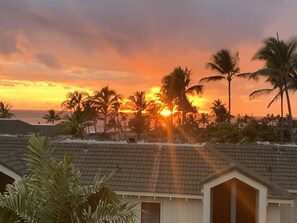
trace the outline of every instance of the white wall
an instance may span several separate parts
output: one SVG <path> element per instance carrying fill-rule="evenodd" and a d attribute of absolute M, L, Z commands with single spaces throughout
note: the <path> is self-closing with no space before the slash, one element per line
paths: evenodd
<path fill-rule="evenodd" d="M 281 221 L 281 213 L 279 204 L 269 204 L 267 208 L 267 223 L 288 223 L 286 222 Z"/>
<path fill-rule="evenodd" d="M 297 221 L 297 194 L 293 194 L 295 198 L 293 207 L 292 205 L 281 205 L 280 209 L 281 211 L 280 216 L 281 214 L 281 223 L 296 223 Z"/>
<path fill-rule="evenodd" d="M 137 218 L 136 223 L 141 223 L 141 202 L 146 202 L 161 203 L 161 223 L 203 223 L 203 209 L 202 200 L 191 199 L 185 200 L 187 199 L 175 198 L 170 199 L 168 198 L 156 198 L 156 199 L 145 197 L 140 197 L 140 199 L 136 198 L 132 200 L 139 202 L 135 209 L 137 212 Z"/>

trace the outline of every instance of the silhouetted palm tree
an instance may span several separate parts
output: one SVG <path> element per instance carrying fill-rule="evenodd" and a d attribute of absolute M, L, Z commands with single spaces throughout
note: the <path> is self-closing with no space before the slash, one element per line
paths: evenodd
<path fill-rule="evenodd" d="M 112 109 L 111 113 L 109 114 L 110 120 L 114 120 L 110 123 L 112 123 L 114 128 L 115 128 L 115 132 L 118 132 L 119 130 L 120 134 L 123 130 L 122 121 L 126 121 L 127 119 L 127 114 L 123 112 L 120 110 L 122 107 L 122 102 L 120 98 L 116 98 L 118 99 L 111 105 L 111 109 Z M 121 134 L 120 137 L 121 139 Z"/>
<path fill-rule="evenodd" d="M 6 118 L 10 119 L 10 118 L 14 117 L 14 114 L 10 112 L 10 109 L 13 107 L 9 104 L 5 104 L 5 102 L 0 102 L 0 118 Z"/>
<path fill-rule="evenodd" d="M 207 113 L 201 113 L 199 119 L 198 118 L 198 123 L 202 123 L 203 127 L 204 129 L 207 123 L 208 125 L 210 121 L 210 115 Z"/>
<path fill-rule="evenodd" d="M 63 101 L 61 107 L 62 105 L 63 110 L 68 109 L 72 111 L 77 111 L 79 112 L 83 110 L 83 106 L 84 102 L 88 99 L 89 96 L 87 92 L 81 91 L 83 92 L 76 91 L 72 92 L 74 93 L 70 92 L 66 95 L 66 99 L 64 102 Z"/>
<path fill-rule="evenodd" d="M 15 116 L 14 114 L 10 112 L 10 109 L 13 107 L 9 104 L 5 104 L 5 102 L 0 102 L 0 118 L 4 118 L 9 119 Z"/>
<path fill-rule="evenodd" d="M 198 94 L 202 93 L 203 85 L 196 85 L 189 87 L 191 79 L 191 72 L 188 68 L 182 69 L 179 65 L 170 74 L 163 77 L 161 91 L 159 95 L 159 99 L 164 103 L 171 112 L 171 127 L 172 125 L 172 116 L 174 108 L 177 104 L 183 111 L 183 124 L 185 119 L 185 115 L 191 107 L 188 99 L 187 94 L 194 94 L 194 93 Z"/>
<path fill-rule="evenodd" d="M 267 77 L 266 82 L 270 83 L 272 86 L 272 88 L 260 89 L 253 92 L 248 96 L 252 99 L 263 95 L 268 95 L 274 92 L 276 92 L 276 94 L 272 100 L 269 103 L 267 107 L 268 108 L 275 102 L 280 98 L 280 141 L 283 142 L 283 121 L 284 115 L 283 102 L 284 88 L 282 80 L 278 75 L 271 75 Z M 257 73 L 253 73 L 250 78 L 252 78 L 256 80 L 258 79 Z"/>
<path fill-rule="evenodd" d="M 239 74 L 240 70 L 238 63 L 239 61 L 239 54 L 238 52 L 233 55 L 231 54 L 229 50 L 225 49 L 221 49 L 221 50 L 217 52 L 211 57 L 211 62 L 206 63 L 206 67 L 213 71 L 217 72 L 220 75 L 218 75 L 202 78 L 199 83 L 214 81 L 227 80 L 228 82 L 228 111 L 230 115 L 231 113 L 231 81 L 236 77 L 245 77 L 245 75 L 241 74 Z"/>
<path fill-rule="evenodd" d="M 148 101 L 146 99 L 145 92 L 143 91 L 136 91 L 134 94 L 134 95 L 129 96 L 128 99 L 129 101 L 126 102 L 125 107 L 130 110 L 135 112 L 137 115 L 142 116 L 143 110 L 144 112 L 148 105 Z"/>
<path fill-rule="evenodd" d="M 61 116 L 61 112 L 55 113 L 57 112 L 53 109 L 51 109 L 47 111 L 49 112 L 42 117 L 42 118 L 46 119 L 46 123 L 52 123 L 50 124 L 54 125 L 55 121 L 58 121 L 62 119 Z"/>
<path fill-rule="evenodd" d="M 258 50 L 252 60 L 260 60 L 265 62 L 265 66 L 261 69 L 256 72 L 252 75 L 257 75 L 266 77 L 273 76 L 278 76 L 281 81 L 286 96 L 288 109 L 289 131 L 290 131 L 291 141 L 293 142 L 295 141 L 293 133 L 292 124 L 292 113 L 288 87 L 290 79 L 290 74 L 294 72 L 297 66 L 297 57 L 296 53 L 297 49 L 297 39 L 292 39 L 286 42 L 282 40 L 278 38 L 270 37 L 264 40 L 264 46 Z"/>
<path fill-rule="evenodd" d="M 118 94 L 117 94 L 115 90 L 111 90 L 108 86 L 104 87 L 99 91 L 96 91 L 95 90 L 94 95 L 92 98 L 92 106 L 98 109 L 98 111 L 102 114 L 103 118 L 103 122 L 104 132 L 106 135 L 107 131 L 107 127 L 108 117 L 109 115 L 112 111 L 112 104 L 116 103 L 119 100 L 121 100 L 121 96 Z"/>

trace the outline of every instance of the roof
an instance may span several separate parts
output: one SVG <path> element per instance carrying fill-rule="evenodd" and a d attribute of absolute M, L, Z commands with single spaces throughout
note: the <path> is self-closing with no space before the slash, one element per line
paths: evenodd
<path fill-rule="evenodd" d="M 36 129 L 31 125 L 27 123 L 17 119 L 0 119 L 0 134 L 3 135 L 3 134 L 8 135 L 28 135 L 32 134 L 36 132 Z"/>
<path fill-rule="evenodd" d="M 276 176 L 272 178 L 267 177 L 264 171 L 260 172 L 261 166 L 256 165 L 262 162 L 255 162 L 256 164 L 248 166 L 249 162 L 239 153 L 240 160 L 236 161 L 231 152 L 233 147 L 230 145 L 223 146 L 211 145 L 203 146 L 195 145 L 145 144 L 109 143 L 101 143 L 74 141 L 56 141 L 53 143 L 56 148 L 56 155 L 60 157 L 66 152 L 69 154 L 76 154 L 76 166 L 81 170 L 82 184 L 91 184 L 95 176 L 101 168 L 103 174 L 107 174 L 116 169 L 116 173 L 110 182 L 110 186 L 117 191 L 134 192 L 159 193 L 187 195 L 202 195 L 203 182 L 207 181 L 216 174 L 229 169 L 234 168 L 268 187 L 269 192 L 268 197 L 274 199 L 290 199 L 292 198 L 286 189 L 292 189 L 288 186 L 295 188 L 297 185 L 297 181 L 292 182 L 296 177 L 292 173 L 288 179 L 289 185 L 283 183 L 280 187 L 277 182 L 281 181 L 281 174 L 275 169 Z M 28 138 L 22 137 L 0 137 L 0 164 L 4 164 L 12 170 L 22 175 L 26 174 L 26 166 L 22 159 L 27 143 Z M 280 171 L 291 169 L 290 163 L 283 162 Z M 261 150 L 261 145 L 259 148 L 247 146 L 246 150 Z M 269 155 L 273 158 L 273 153 Z M 295 153 L 297 157 L 297 149 Z"/>
<path fill-rule="evenodd" d="M 62 133 L 63 131 L 63 129 L 58 125 L 44 125 L 38 124 L 40 125 L 33 125 L 33 126 L 38 132 L 41 136 L 45 136 L 54 137 Z"/>
<path fill-rule="evenodd" d="M 239 162 L 275 183 L 284 188 L 293 190 L 297 190 L 297 146 L 281 145 L 273 145 L 241 144 L 208 144 L 207 147 L 216 149 L 223 153 L 229 157 Z"/>

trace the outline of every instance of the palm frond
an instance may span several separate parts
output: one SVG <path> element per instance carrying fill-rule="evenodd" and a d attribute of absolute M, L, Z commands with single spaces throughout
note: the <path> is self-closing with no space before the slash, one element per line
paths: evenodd
<path fill-rule="evenodd" d="M 202 83 L 214 81 L 217 81 L 222 80 L 227 78 L 223 76 L 209 76 L 211 77 L 207 77 L 200 79 L 200 81 L 198 82 Z"/>
<path fill-rule="evenodd" d="M 259 89 L 261 90 L 257 90 L 253 92 L 248 96 L 252 99 L 253 99 L 260 96 L 265 95 L 267 95 L 273 92 L 274 89 Z"/>

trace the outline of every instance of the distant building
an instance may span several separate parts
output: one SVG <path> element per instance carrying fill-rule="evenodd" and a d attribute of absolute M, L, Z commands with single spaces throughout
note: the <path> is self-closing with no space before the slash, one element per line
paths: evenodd
<path fill-rule="evenodd" d="M 83 184 L 91 184 L 94 177 L 100 168 L 105 175 L 116 169 L 116 173 L 110 182 L 110 186 L 119 194 L 125 197 L 139 202 L 136 208 L 138 214 L 137 222 L 162 223 L 247 223 L 291 223 L 296 222 L 297 210 L 297 146 L 261 145 L 237 145 L 225 144 L 189 145 L 124 143 L 111 143 L 91 141 L 77 141 L 55 141 L 56 156 L 62 157 L 65 152 L 69 154 L 76 154 L 77 160 L 76 165 L 80 168 Z M 28 138 L 24 137 L 2 136 L 0 142 L 0 184 L 10 183 L 13 179 L 17 180 L 26 175 L 27 171 L 23 158 Z"/>
<path fill-rule="evenodd" d="M 0 135 L 9 135 L 26 136 L 36 134 L 40 134 L 38 135 L 45 136 L 54 137 L 62 133 L 62 129 L 60 126 L 56 125 L 32 125 L 23 121 L 16 119 L 0 119 Z"/>

